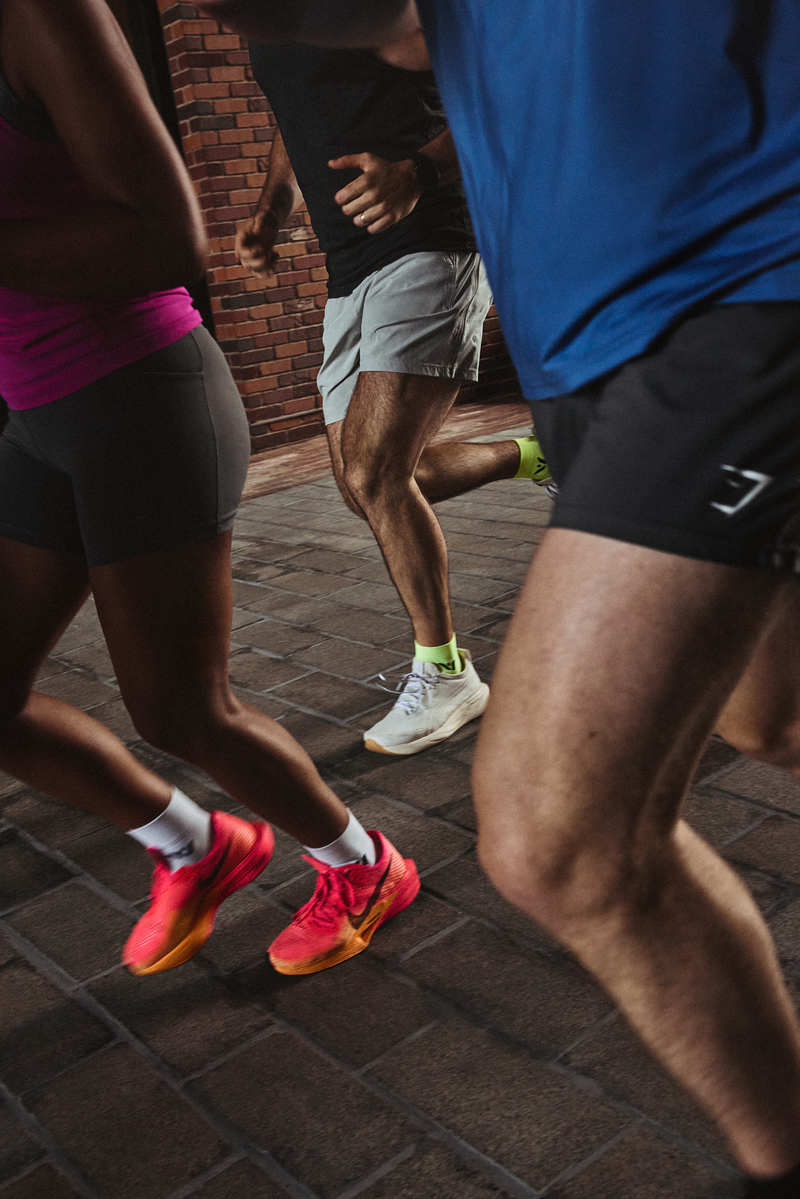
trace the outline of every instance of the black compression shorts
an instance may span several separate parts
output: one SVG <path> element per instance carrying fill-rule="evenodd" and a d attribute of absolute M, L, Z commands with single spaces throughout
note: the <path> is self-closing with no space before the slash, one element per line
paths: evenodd
<path fill-rule="evenodd" d="M 232 526 L 246 474 L 249 457 L 249 427 L 242 403 L 222 352 L 202 325 L 178 341 L 63 398 L 34 409 L 11 412 L 0 441 L 0 536 L 59 552 L 84 556 L 89 565 L 96 566 L 213 537 Z"/>
<path fill-rule="evenodd" d="M 688 557 L 735 565 L 800 573 L 800 303 L 714 305 L 688 317 L 661 336 L 647 352 L 571 394 L 531 404 L 535 426 L 553 476 L 560 488 L 551 526 L 588 532 Z"/>

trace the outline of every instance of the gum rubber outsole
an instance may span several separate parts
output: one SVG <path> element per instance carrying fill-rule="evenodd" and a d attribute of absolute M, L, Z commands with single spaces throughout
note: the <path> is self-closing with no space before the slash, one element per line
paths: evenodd
<path fill-rule="evenodd" d="M 394 756 L 408 756 L 422 751 L 452 736 L 461 727 L 482 715 L 488 703 L 489 695 L 489 686 L 482 682 L 480 691 L 466 703 L 458 706 L 438 729 L 422 738 L 400 745 L 386 747 L 371 738 L 364 738 L 364 748 L 374 752 Z"/>
<path fill-rule="evenodd" d="M 375 932 L 387 921 L 410 905 L 418 894 L 421 886 L 415 863 L 412 859 L 404 859 L 407 871 L 396 893 L 381 903 L 374 906 L 365 924 L 354 930 L 348 940 L 333 953 L 327 956 L 300 963 L 285 962 L 268 955 L 273 968 L 281 974 L 294 976 L 312 974 L 330 968 L 359 954 L 367 949 Z M 386 909 L 382 907 L 383 902 L 387 904 Z"/>
<path fill-rule="evenodd" d="M 226 878 L 206 896 L 200 908 L 199 918 L 194 922 L 189 933 L 163 957 L 145 967 L 128 964 L 129 971 L 138 976 L 160 973 L 184 964 L 197 954 L 209 938 L 213 930 L 217 911 L 221 903 L 232 893 L 253 881 L 268 865 L 274 850 L 274 835 L 268 823 L 259 827 L 258 835 L 248 854 Z"/>

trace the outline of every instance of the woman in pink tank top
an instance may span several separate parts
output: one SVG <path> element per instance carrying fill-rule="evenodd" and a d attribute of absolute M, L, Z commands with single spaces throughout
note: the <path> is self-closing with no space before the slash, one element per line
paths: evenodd
<path fill-rule="evenodd" d="M 231 529 L 250 453 L 247 420 L 223 356 L 202 325 L 183 286 L 202 271 L 206 236 L 187 172 L 152 103 L 123 34 L 104 0 L 0 0 L 0 391 L 10 408 L 0 453 L 0 768 L 35 788 L 111 820 L 151 851 L 156 861 L 150 908 L 130 933 L 123 959 L 136 974 L 163 971 L 192 957 L 208 937 L 219 902 L 259 874 L 270 858 L 274 840 L 268 824 L 205 810 L 141 764 L 111 732 L 82 712 L 32 688 L 43 661 L 89 595 L 93 595 L 124 701 L 142 738 L 204 770 L 233 798 L 277 824 L 317 855 L 320 878 L 315 899 L 271 947 L 276 968 L 292 974 L 322 969 L 364 948 L 374 927 L 410 902 L 418 887 L 415 870 L 380 833 L 367 833 L 322 780 L 309 758 L 284 728 L 233 696 L 226 673 L 231 611 Z M 346 918 L 348 901 L 363 915 L 369 936 Z"/>

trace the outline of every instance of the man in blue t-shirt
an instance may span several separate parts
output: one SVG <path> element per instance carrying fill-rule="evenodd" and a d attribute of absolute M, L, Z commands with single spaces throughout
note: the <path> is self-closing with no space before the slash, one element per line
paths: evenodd
<path fill-rule="evenodd" d="M 800 572 L 800 13 L 796 0 L 617 0 L 537 0 L 419 0 L 420 13 L 461 164 L 478 240 L 506 334 L 561 496 L 522 594 L 497 670 L 473 769 L 482 862 L 499 890 L 568 946 L 609 991 L 649 1048 L 718 1122 L 748 1176 L 748 1196 L 800 1195 L 800 1030 L 763 919 L 739 878 L 679 816 L 695 764 L 714 728 L 750 755 L 800 773 L 800 596 L 793 576 Z M 304 1 L 236 0 L 237 21 L 257 23 L 262 34 L 358 42 L 412 28 L 416 11 L 402 0 Z M 206 10 L 222 13 L 234 0 L 203 0 Z"/>

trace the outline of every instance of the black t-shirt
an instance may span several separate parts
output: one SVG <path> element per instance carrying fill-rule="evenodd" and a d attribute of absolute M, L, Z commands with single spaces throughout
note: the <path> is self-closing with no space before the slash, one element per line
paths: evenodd
<path fill-rule="evenodd" d="M 308 46 L 249 44 L 254 76 L 272 107 L 322 250 L 327 254 L 329 296 L 346 296 L 369 274 L 406 254 L 429 250 L 475 249 L 474 237 L 460 180 L 442 185 L 422 195 L 411 213 L 388 230 L 372 235 L 353 224 L 334 201 L 335 192 L 358 175 L 359 171 L 335 171 L 326 166 L 329 159 L 366 151 L 394 162 L 406 158 L 439 135 L 448 126 L 432 72 L 410 72 L 388 65 L 369 50 L 331 50 Z"/>

